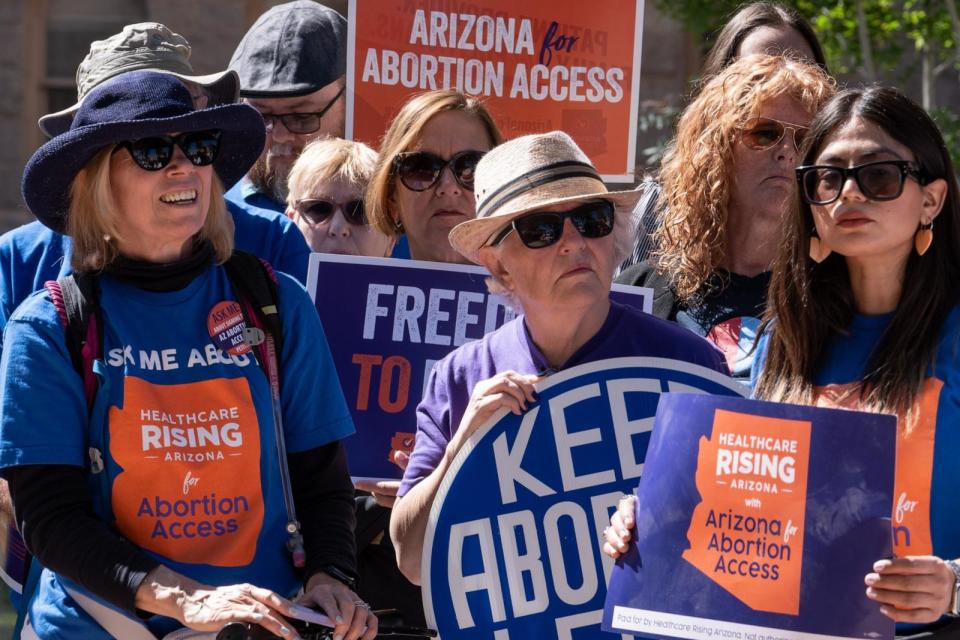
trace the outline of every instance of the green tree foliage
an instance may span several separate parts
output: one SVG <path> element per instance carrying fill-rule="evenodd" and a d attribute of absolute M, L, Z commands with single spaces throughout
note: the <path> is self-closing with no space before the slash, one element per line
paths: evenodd
<path fill-rule="evenodd" d="M 960 0 L 781 0 L 781 4 L 793 7 L 810 21 L 823 46 L 831 73 L 868 82 L 880 82 L 901 86 L 910 78 L 920 77 L 921 91 L 919 100 L 934 116 L 942 128 L 955 161 L 960 161 L 960 105 L 939 103 L 936 94 L 936 79 L 945 74 L 960 79 L 960 18 L 957 13 Z M 712 38 L 728 18 L 743 3 L 739 0 L 653 0 L 660 11 L 677 20 L 688 30 L 702 37 L 705 50 L 712 44 Z"/>
<path fill-rule="evenodd" d="M 781 3 L 796 9 L 811 22 L 823 46 L 832 72 L 845 75 L 855 75 L 867 82 L 883 81 L 896 83 L 916 73 L 924 73 L 924 106 L 931 109 L 937 106 L 933 84 L 937 76 L 944 73 L 960 74 L 960 20 L 957 16 L 958 0 L 787 0 Z M 705 47 L 711 44 L 710 37 L 742 3 L 736 0 L 654 0 L 661 11 L 677 20 L 692 32 L 704 37 Z"/>

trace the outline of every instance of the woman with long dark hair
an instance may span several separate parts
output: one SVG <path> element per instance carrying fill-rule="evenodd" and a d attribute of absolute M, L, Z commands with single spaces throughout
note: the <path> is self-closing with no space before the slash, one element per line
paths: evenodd
<path fill-rule="evenodd" d="M 960 274 L 960 199 L 955 170 L 939 130 L 923 109 L 894 89 L 846 90 L 829 103 L 814 122 L 803 164 L 797 171 L 800 189 L 773 272 L 765 329 L 768 334 L 757 360 L 762 368 L 756 391 L 764 399 L 895 413 L 899 416 L 893 523 L 894 560 L 879 560 L 866 578 L 867 596 L 880 602 L 883 613 L 900 622 L 932 623 L 945 614 L 960 614 L 957 592 L 960 565 L 950 559 L 960 557 L 960 526 L 953 489 L 959 485 L 957 412 L 960 323 L 957 284 Z"/>
<path fill-rule="evenodd" d="M 894 89 L 875 87 L 843 91 L 827 104 L 812 123 L 802 164 L 797 170 L 799 192 L 784 225 L 784 235 L 774 267 L 755 371 L 760 373 L 755 392 L 760 399 L 892 413 L 899 415 L 892 527 L 894 559 L 878 559 L 865 578 L 866 596 L 877 601 L 886 615 L 900 623 L 932 624 L 930 630 L 944 631 L 941 616 L 959 616 L 960 526 L 954 489 L 960 484 L 960 432 L 956 429 L 960 400 L 960 314 L 957 285 L 960 278 L 960 193 L 954 168 L 940 132 L 923 109 Z M 625 499 L 606 536 L 605 552 L 614 556 L 623 551 L 624 533 L 632 526 L 631 501 Z"/>
<path fill-rule="evenodd" d="M 739 58 L 756 53 L 777 54 L 792 52 L 806 60 L 815 63 L 826 71 L 827 67 L 823 50 L 810 24 L 792 8 L 773 2 L 753 2 L 741 6 L 729 19 L 720 30 L 705 60 L 702 75 L 705 83 Z"/>

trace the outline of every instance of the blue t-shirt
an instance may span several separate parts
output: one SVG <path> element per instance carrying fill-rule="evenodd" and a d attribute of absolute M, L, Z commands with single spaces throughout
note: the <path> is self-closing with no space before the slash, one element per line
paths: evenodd
<path fill-rule="evenodd" d="M 225 199 L 239 207 L 256 211 L 270 212 L 284 214 L 286 207 L 285 203 L 279 202 L 259 190 L 248 178 L 244 177 L 225 193 Z"/>
<path fill-rule="evenodd" d="M 960 513 L 956 508 L 956 492 L 960 482 L 960 466 L 956 463 L 960 454 L 960 307 L 955 307 L 949 315 L 943 327 L 934 363 L 929 369 L 908 423 L 904 416 L 900 416 L 897 438 L 897 457 L 892 518 L 894 551 L 897 556 L 930 554 L 949 559 L 960 557 Z M 855 315 L 848 329 L 849 335 L 834 335 L 814 379 L 817 405 L 855 409 L 860 409 L 860 381 L 871 352 L 882 336 L 892 318 L 892 314 L 877 316 Z M 758 377 L 767 353 L 767 339 L 765 335 L 760 341 L 754 368 L 754 380 Z"/>
<path fill-rule="evenodd" d="M 72 272 L 70 261 L 72 244 L 69 237 L 55 232 L 35 221 L 16 228 L 0 236 L 0 329 L 4 326 L 17 306 L 42 287 L 44 282 L 58 279 Z"/>
<path fill-rule="evenodd" d="M 82 381 L 71 363 L 62 326 L 46 290 L 32 296 L 13 314 L 5 329 L 6 345 L 0 363 L 2 410 L 0 417 L 0 467 L 45 463 L 87 467 L 91 448 L 100 438 L 99 456 L 106 470 L 91 476 L 91 494 L 97 513 L 119 532 L 164 564 L 203 583 L 218 585 L 248 582 L 289 595 L 300 586 L 285 546 L 286 517 L 276 446 L 270 388 L 262 369 L 248 352 L 229 356 L 220 334 L 231 335 L 239 310 L 223 267 L 211 266 L 182 290 L 160 293 L 141 290 L 106 275 L 100 277 L 104 345 L 99 390 L 90 419 Z M 302 286 L 286 275 L 278 275 L 283 334 L 281 401 L 286 447 L 291 453 L 309 450 L 352 434 L 353 427 L 317 314 Z M 56 637 L 108 637 L 63 591 L 66 579 L 46 571 L 28 608 L 34 626 Z M 157 631 L 170 625 L 170 619 L 154 617 L 150 624 Z"/>
<path fill-rule="evenodd" d="M 476 384 L 500 372 L 511 370 L 523 374 L 545 375 L 552 370 L 547 360 L 530 336 L 522 315 L 478 340 L 462 345 L 434 365 L 425 388 L 424 396 L 417 408 L 417 437 L 398 495 L 404 495 L 439 465 L 447 445 L 458 427 Z M 634 308 L 611 301 L 610 310 L 600 330 L 569 358 L 563 368 L 615 357 L 648 357 L 669 358 L 701 365 L 727 375 L 728 371 L 721 353 L 706 340 L 672 323 L 642 312 Z"/>
<path fill-rule="evenodd" d="M 69 237 L 55 232 L 36 221 L 12 230 L 0 236 L 0 330 L 20 303 L 50 280 L 55 280 L 72 272 L 70 263 L 71 241 Z M 292 221 L 282 214 L 254 207 L 238 206 L 228 201 L 227 207 L 234 220 L 236 249 L 256 255 L 268 261 L 277 270 L 290 274 L 302 283 L 306 282 L 306 274 L 310 251 L 302 234 Z"/>

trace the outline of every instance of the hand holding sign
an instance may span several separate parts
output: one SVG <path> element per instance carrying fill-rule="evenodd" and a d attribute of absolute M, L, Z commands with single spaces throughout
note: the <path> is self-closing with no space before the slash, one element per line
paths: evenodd
<path fill-rule="evenodd" d="M 660 637 L 712 640 L 718 637 L 796 637 L 813 634 L 822 639 L 893 637 L 893 624 L 864 594 L 863 578 L 878 558 L 891 554 L 890 509 L 892 498 L 896 421 L 893 416 L 700 395 L 668 394 L 661 398 L 634 514 L 635 525 L 629 546 L 612 574 L 604 614 L 604 629 Z M 902 575 L 887 582 L 885 598 L 899 606 L 936 606 L 919 585 L 932 583 L 924 578 L 915 581 L 913 594 L 898 592 L 907 582 Z M 621 520 L 628 505 L 620 505 Z"/>
<path fill-rule="evenodd" d="M 678 361 L 652 358 L 621 358 L 584 364 L 549 376 L 538 382 L 535 402 L 523 397 L 529 409 L 520 416 L 503 409 L 477 429 L 445 470 L 442 485 L 439 481 L 422 545 L 424 555 L 418 576 L 423 582 L 427 620 L 443 636 L 461 639 L 568 638 L 599 640 L 612 637 L 600 630 L 606 581 L 613 563 L 598 553 L 594 532 L 603 528 L 623 492 L 632 490 L 642 472 L 656 404 L 663 389 L 728 394 L 742 393 L 741 385 L 705 368 Z M 428 482 L 430 476 L 399 501 L 399 509 Z M 494 389 L 478 384 L 472 401 Z M 519 410 L 519 398 L 511 399 Z"/>
<path fill-rule="evenodd" d="M 379 480 L 368 478 L 357 478 L 354 483 L 356 489 L 370 493 L 378 505 L 387 508 L 392 508 L 395 504 L 400 486 L 400 481 L 394 480 Z M 404 451 L 394 450 L 391 460 L 402 470 L 405 470 L 409 461 L 409 453 Z"/>
<path fill-rule="evenodd" d="M 447 448 L 448 455 L 455 456 L 460 449 L 478 427 L 485 424 L 499 409 L 504 408 L 519 416 L 527 409 L 527 402 L 532 403 L 536 401 L 534 385 L 541 379 L 537 376 L 520 374 L 513 371 L 505 371 L 477 384 L 474 389 L 469 403 L 458 428 Z"/>
<path fill-rule="evenodd" d="M 866 575 L 865 580 L 867 596 L 882 604 L 880 612 L 898 622 L 923 623 L 935 622 L 947 611 L 951 603 L 955 577 L 949 566 L 940 558 L 932 556 L 909 556 L 890 560 L 880 560 L 874 564 L 874 572 Z"/>
<path fill-rule="evenodd" d="M 611 558 L 616 559 L 628 550 L 628 544 L 632 537 L 632 531 L 635 525 L 634 515 L 636 507 L 637 498 L 633 495 L 624 495 L 618 503 L 617 509 L 611 517 L 610 525 L 603 530 L 603 552 Z"/>

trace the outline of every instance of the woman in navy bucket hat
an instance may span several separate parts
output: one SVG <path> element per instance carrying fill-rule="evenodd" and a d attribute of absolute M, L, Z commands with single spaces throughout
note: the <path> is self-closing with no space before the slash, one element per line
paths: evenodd
<path fill-rule="evenodd" d="M 275 300 L 281 312 L 276 353 L 257 359 L 253 346 L 274 344 L 273 337 L 247 325 L 249 300 L 235 293 L 230 274 L 241 261 L 233 252 L 233 228 L 223 200 L 223 189 L 241 178 L 262 151 L 265 136 L 262 118 L 251 106 L 233 104 L 195 110 L 188 90 L 171 75 L 147 71 L 122 74 L 89 92 L 68 130 L 40 147 L 25 167 L 22 186 L 25 202 L 44 225 L 73 237 L 73 268 L 92 309 L 86 350 L 99 333 L 98 352 L 82 357 L 96 384 L 88 388 L 65 333 L 66 280 L 30 296 L 7 322 L 0 372 L 0 468 L 10 487 L 19 527 L 40 571 L 25 599 L 24 638 L 154 638 L 182 627 L 210 634 L 233 622 L 257 625 L 281 637 L 298 637 L 288 618 L 299 616 L 290 598 L 302 591 L 298 603 L 323 609 L 339 638 L 371 640 L 378 621 L 351 588 L 355 574 L 352 489 L 340 440 L 354 431 L 318 317 L 303 287 L 285 274 L 276 274 Z"/>

